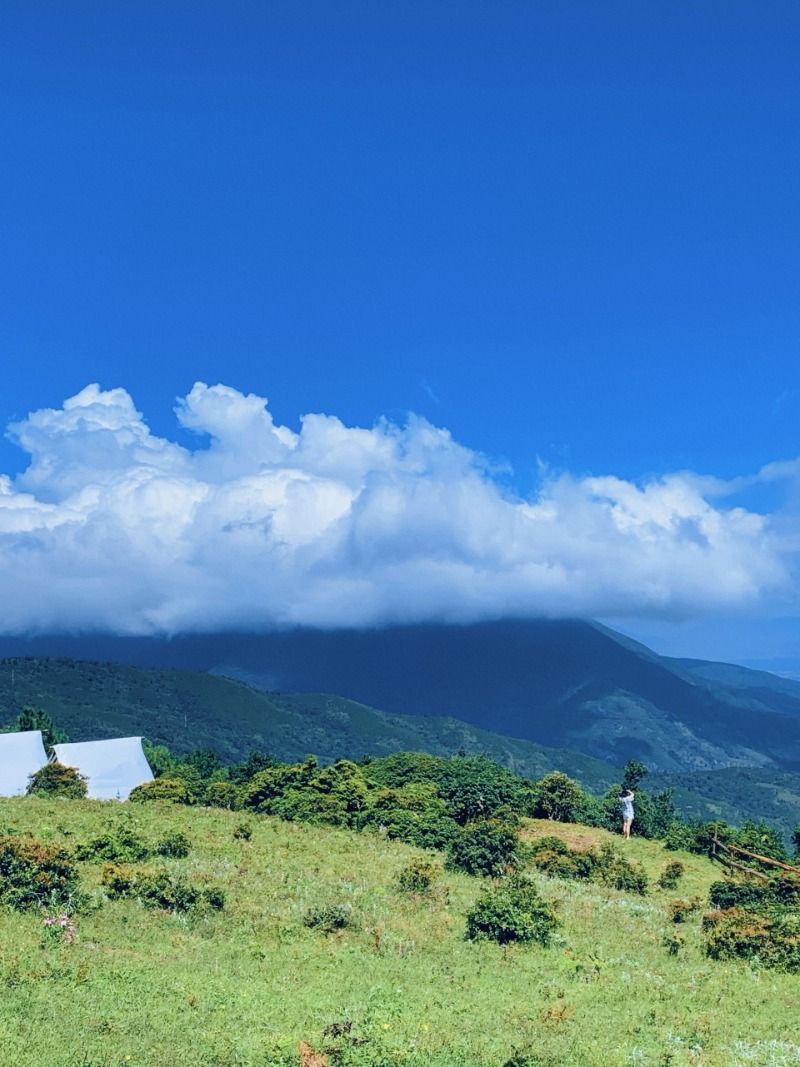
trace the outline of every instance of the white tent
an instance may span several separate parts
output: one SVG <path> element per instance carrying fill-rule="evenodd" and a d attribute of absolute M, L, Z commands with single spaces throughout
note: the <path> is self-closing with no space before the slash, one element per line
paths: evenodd
<path fill-rule="evenodd" d="M 13 796 L 22 795 L 26 792 L 29 777 L 47 763 L 47 755 L 44 748 L 41 730 L 0 734 L 0 796 Z"/>
<path fill-rule="evenodd" d="M 88 779 L 88 797 L 98 799 L 113 799 L 126 800 L 134 787 L 153 780 L 153 774 L 143 751 L 140 736 L 105 740 L 54 745 L 56 760 L 65 765 L 73 767 Z"/>

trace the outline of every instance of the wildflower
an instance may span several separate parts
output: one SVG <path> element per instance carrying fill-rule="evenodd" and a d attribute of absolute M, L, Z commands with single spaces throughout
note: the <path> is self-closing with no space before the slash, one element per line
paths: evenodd
<path fill-rule="evenodd" d="M 56 916 L 48 916 L 43 919 L 43 925 L 47 928 L 54 930 L 54 932 L 61 932 L 63 942 L 69 944 L 74 942 L 76 934 L 76 926 L 68 915 L 62 913 Z"/>

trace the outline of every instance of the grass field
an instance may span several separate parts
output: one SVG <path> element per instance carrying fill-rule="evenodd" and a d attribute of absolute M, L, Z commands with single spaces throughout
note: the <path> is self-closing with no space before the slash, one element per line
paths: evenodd
<path fill-rule="evenodd" d="M 666 918 L 670 898 L 704 893 L 719 873 L 703 858 L 679 854 L 688 870 L 678 890 L 652 889 L 646 898 L 536 875 L 542 894 L 556 905 L 562 924 L 551 947 L 509 947 L 464 941 L 465 911 L 484 886 L 481 880 L 447 873 L 431 901 L 401 893 L 394 887 L 399 870 L 420 851 L 376 836 L 253 818 L 250 841 L 233 838 L 241 814 L 205 809 L 27 798 L 0 801 L 0 830 L 30 830 L 39 838 L 76 845 L 118 824 L 132 822 L 146 843 L 177 829 L 189 835 L 194 848 L 187 859 L 164 861 L 197 879 L 221 885 L 228 896 L 225 911 L 193 919 L 145 909 L 132 900 L 107 901 L 100 890 L 100 862 L 81 863 L 82 879 L 94 902 L 76 920 L 78 937 L 69 945 L 46 936 L 41 914 L 0 911 L 0 1063 L 5 1067 L 258 1067 L 300 1065 L 299 1041 L 327 1054 L 328 1063 L 366 1067 L 503 1067 L 516 1056 L 527 1067 L 615 1067 L 630 1064 L 660 1067 L 800 1064 L 800 977 L 705 958 L 698 917 L 678 928 Z M 303 917 L 312 906 L 350 903 L 359 928 L 327 935 L 305 927 Z M 572 844 L 586 845 L 612 835 L 582 827 L 529 821 L 522 832 L 527 837 L 556 831 Z M 674 855 L 653 842 L 632 840 L 625 848 L 655 878 Z M 677 931 L 686 938 L 677 955 L 670 955 L 663 940 Z"/>

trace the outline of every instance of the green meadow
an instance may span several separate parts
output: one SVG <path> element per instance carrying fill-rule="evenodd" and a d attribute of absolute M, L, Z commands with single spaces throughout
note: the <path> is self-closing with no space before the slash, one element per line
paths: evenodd
<path fill-rule="evenodd" d="M 80 861 L 81 882 L 89 900 L 75 916 L 75 940 L 60 939 L 43 925 L 43 913 L 0 910 L 0 1062 L 6 1067 L 300 1067 L 302 1041 L 332 1067 L 567 1067 L 724 1067 L 800 1065 L 800 976 L 706 958 L 698 910 L 685 925 L 670 922 L 666 905 L 675 897 L 703 896 L 720 873 L 705 857 L 665 851 L 659 842 L 613 838 L 618 848 L 645 866 L 651 882 L 647 896 L 630 895 L 593 883 L 564 882 L 533 872 L 539 891 L 556 907 L 561 926 L 549 947 L 470 942 L 464 938 L 466 912 L 488 882 L 447 871 L 427 897 L 398 890 L 398 873 L 412 858 L 434 855 L 375 834 L 297 824 L 237 812 L 155 803 L 138 805 L 31 798 L 0 800 L 0 832 L 32 832 L 38 839 L 73 847 L 123 825 L 149 845 L 168 832 L 182 831 L 192 842 L 189 857 L 159 861 L 199 885 L 221 886 L 227 899 L 223 910 L 187 916 L 146 909 L 135 899 L 108 900 L 101 884 L 102 861 Z M 604 830 L 526 819 L 523 838 L 557 833 L 575 847 L 613 839 Z M 349 909 L 352 926 L 326 934 L 303 923 L 310 910 L 343 905 Z M 662 890 L 654 884 L 667 862 L 678 857 L 687 869 L 678 889 Z M 244 821 L 253 829 L 249 841 L 234 835 Z"/>

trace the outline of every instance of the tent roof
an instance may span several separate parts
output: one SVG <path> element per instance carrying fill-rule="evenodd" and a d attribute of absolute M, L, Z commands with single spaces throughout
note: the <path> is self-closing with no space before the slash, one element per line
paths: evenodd
<path fill-rule="evenodd" d="M 59 762 L 75 768 L 88 779 L 88 797 L 100 799 L 126 799 L 133 788 L 153 779 L 152 772 L 143 751 L 140 737 L 128 737 L 94 741 L 60 744 L 54 746 L 55 757 Z"/>
<path fill-rule="evenodd" d="M 43 743 L 41 730 L 10 733 L 0 733 L 0 796 L 12 796 L 25 794 L 28 784 L 28 778 L 47 763 L 48 759 Z"/>

